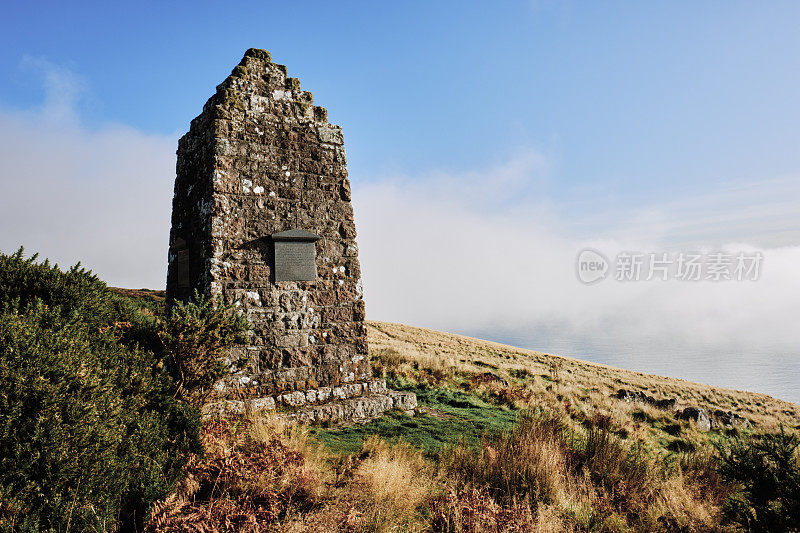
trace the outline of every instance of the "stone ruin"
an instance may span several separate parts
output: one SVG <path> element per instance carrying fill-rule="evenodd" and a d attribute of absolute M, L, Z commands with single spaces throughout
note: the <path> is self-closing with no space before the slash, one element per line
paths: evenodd
<path fill-rule="evenodd" d="M 216 407 L 228 409 L 271 409 L 281 404 L 295 408 L 293 416 L 305 421 L 370 419 L 393 407 L 409 411 L 416 407 L 415 395 L 387 390 L 385 381 L 373 378 L 369 359 L 356 232 L 341 127 L 328 123 L 326 109 L 314 105 L 312 93 L 302 90 L 297 78 L 287 77 L 287 67 L 272 62 L 269 52 L 251 48 L 206 104 L 178 145 L 167 282 L 167 302 L 190 299 L 194 292 L 221 298 L 241 309 L 252 325 L 250 344 L 232 349 L 225 360 L 230 373 L 216 386 Z"/>

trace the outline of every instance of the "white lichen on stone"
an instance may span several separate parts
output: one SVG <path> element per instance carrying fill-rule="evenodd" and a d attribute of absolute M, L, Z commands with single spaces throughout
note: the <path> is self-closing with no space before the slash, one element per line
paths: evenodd
<path fill-rule="evenodd" d="M 291 100 L 292 95 L 290 91 L 282 89 L 275 89 L 272 94 L 274 100 L 280 101 L 283 100 Z"/>
<path fill-rule="evenodd" d="M 217 297 L 222 295 L 222 288 L 221 284 L 215 281 L 212 281 L 209 287 L 212 297 Z"/>
<path fill-rule="evenodd" d="M 224 220 L 220 217 L 211 217 L 211 236 L 217 238 L 221 238 L 224 234 Z"/>

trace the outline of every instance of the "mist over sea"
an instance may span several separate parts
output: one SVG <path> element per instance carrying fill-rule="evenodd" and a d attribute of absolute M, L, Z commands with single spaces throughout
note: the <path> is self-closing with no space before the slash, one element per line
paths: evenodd
<path fill-rule="evenodd" d="M 648 343 L 621 338 L 583 338 L 550 331 L 534 331 L 526 333 L 493 330 L 465 332 L 463 334 L 528 349 L 570 357 L 640 372 L 665 376 L 721 387 L 763 393 L 787 401 L 800 404 L 800 349 L 790 352 L 784 347 L 724 347 L 679 339 L 668 341 L 661 339 Z"/>

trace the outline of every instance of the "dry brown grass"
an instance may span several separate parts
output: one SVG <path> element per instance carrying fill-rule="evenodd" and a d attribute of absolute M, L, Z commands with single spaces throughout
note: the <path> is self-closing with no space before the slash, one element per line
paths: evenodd
<path fill-rule="evenodd" d="M 544 419 L 534 419 L 525 417 L 514 432 L 502 434 L 495 439 L 487 441 L 477 450 L 462 446 L 456 446 L 445 451 L 441 461 L 461 482 L 473 485 L 488 485 L 509 502 L 515 498 L 524 498 L 538 502 L 550 503 L 564 500 L 567 489 L 566 465 L 568 461 L 568 452 L 560 435 L 566 431 L 566 425 L 557 416 Z"/>
<path fill-rule="evenodd" d="M 715 388 L 527 351 L 474 339 L 391 324 L 369 323 L 369 338 L 378 371 L 440 386 L 444 384 L 524 409 L 514 430 L 486 437 L 478 448 L 455 442 L 433 462 L 404 442 L 389 443 L 374 436 L 365 440 L 358 455 L 338 456 L 320 449 L 306 428 L 275 418 L 218 421 L 205 429 L 206 456 L 191 460 L 184 483 L 154 510 L 150 531 L 357 532 L 430 531 L 459 533 L 609 531 L 722 531 L 722 504 L 733 489 L 720 479 L 708 434 L 650 405 L 620 401 L 610 396 L 619 388 L 644 391 L 656 397 L 677 397 L 680 403 L 735 410 L 767 430 L 798 415 L 797 406 L 757 394 Z M 689 452 L 676 454 L 666 451 L 673 444 Z M 508 381 L 481 375 L 487 371 Z"/>
<path fill-rule="evenodd" d="M 420 450 L 402 443 L 391 445 L 374 435 L 365 441 L 362 451 L 364 458 L 356 470 L 351 488 L 351 494 L 356 491 L 355 499 L 359 499 L 367 505 L 360 515 L 360 527 L 364 530 L 379 532 L 395 531 L 399 529 L 403 531 L 422 531 L 426 529 L 427 523 L 419 512 L 436 489 L 437 483 L 433 475 L 432 465 L 423 458 Z"/>
<path fill-rule="evenodd" d="M 293 512 L 313 508 L 323 496 L 326 471 L 319 460 L 319 453 L 310 447 L 299 429 L 274 420 L 258 421 L 242 419 L 238 420 L 219 420 L 205 425 L 203 435 L 205 457 L 192 457 L 186 468 L 185 478 L 171 495 L 154 505 L 147 530 L 160 533 L 186 531 L 255 532 L 266 531 L 268 525 L 280 522 Z"/>
<path fill-rule="evenodd" d="M 641 373 L 462 336 L 393 323 L 371 321 L 367 322 L 370 350 L 376 355 L 388 351 L 394 353 L 395 366 L 402 368 L 403 364 L 433 370 L 444 376 L 457 372 L 479 373 L 489 370 L 507 379 L 520 372 L 528 376 L 527 385 L 531 390 L 545 391 L 564 397 L 574 404 L 587 404 L 611 411 L 616 410 L 622 403 L 608 397 L 619 389 L 638 390 L 659 398 L 677 398 L 679 408 L 691 405 L 736 412 L 758 425 L 763 430 L 776 431 L 781 424 L 788 428 L 797 428 L 800 423 L 800 406 L 762 394 L 715 387 L 673 378 Z"/>
<path fill-rule="evenodd" d="M 725 487 L 707 483 L 708 463 L 698 460 L 668 473 L 654 459 L 641 455 L 610 433 L 611 421 L 599 416 L 588 429 L 573 423 L 565 411 L 557 413 L 543 411 L 523 415 L 516 429 L 485 440 L 479 448 L 455 445 L 442 454 L 438 466 L 424 458 L 419 450 L 401 442 L 391 444 L 374 436 L 366 440 L 356 456 L 332 456 L 315 445 L 306 428 L 276 418 L 223 420 L 205 425 L 205 458 L 192 458 L 183 481 L 172 495 L 154 507 L 148 530 L 155 532 L 199 531 L 262 532 L 338 531 L 349 532 L 431 531 L 473 533 L 511 531 L 716 531 Z"/>
<path fill-rule="evenodd" d="M 696 405 L 710 409 L 735 410 L 768 432 L 782 424 L 797 424 L 798 406 L 755 393 L 721 389 L 675 379 L 638 373 L 445 333 L 394 324 L 371 322 L 368 328 L 370 345 L 393 374 L 431 383 L 433 373 L 448 377 L 450 386 L 468 388 L 471 393 L 550 415 L 535 423 L 524 418 L 516 431 L 486 442 L 478 451 L 456 445 L 442 457 L 455 484 L 436 504 L 440 523 L 466 531 L 490 531 L 481 517 L 492 516 L 522 529 L 585 530 L 670 530 L 703 531 L 720 530 L 722 502 L 732 489 L 720 481 L 714 469 L 708 436 L 686 421 L 676 421 L 672 413 L 647 404 L 622 402 L 611 396 L 619 389 L 640 390 L 658 398 L 677 397 L 679 406 Z M 468 378 L 466 382 L 457 376 L 479 376 L 488 371 L 510 382 Z M 678 450 L 688 450 L 675 465 L 667 444 Z M 489 499 L 482 508 L 473 501 L 487 489 Z M 451 366 L 449 370 L 428 361 L 437 360 Z"/>
<path fill-rule="evenodd" d="M 192 531 L 227 532 L 309 531 L 376 532 L 428 530 L 429 523 L 423 512 L 440 486 L 431 463 L 425 460 L 419 450 L 403 443 L 390 444 L 376 437 L 367 440 L 358 456 L 335 457 L 329 454 L 309 437 L 308 428 L 273 416 L 255 418 L 249 414 L 244 417 L 218 420 L 205 424 L 203 434 L 205 457 L 193 457 L 186 469 L 185 477 L 172 494 L 154 505 L 146 531 L 157 533 Z"/>
<path fill-rule="evenodd" d="M 514 523 L 535 530 L 609 530 L 666 531 L 670 530 L 699 531 L 716 530 L 721 519 L 721 505 L 728 492 L 727 486 L 711 491 L 705 480 L 684 476 L 681 470 L 669 471 L 651 457 L 610 433 L 608 419 L 599 416 L 587 430 L 575 429 L 567 420 L 551 413 L 525 414 L 515 430 L 487 440 L 478 450 L 455 446 L 442 455 L 442 465 L 461 492 L 451 491 L 445 503 L 451 514 L 439 518 L 447 523 L 463 522 L 464 511 L 458 511 L 471 503 L 476 493 L 487 492 L 491 502 L 495 502 L 514 517 Z"/>
<path fill-rule="evenodd" d="M 391 347 L 384 347 L 372 350 L 373 370 L 376 374 L 384 377 L 388 374 L 403 375 L 414 373 L 421 377 L 424 382 L 435 383 L 448 379 L 452 379 L 458 372 L 467 370 L 452 356 L 433 353 L 426 353 L 413 347 L 404 347 L 403 352 Z"/>

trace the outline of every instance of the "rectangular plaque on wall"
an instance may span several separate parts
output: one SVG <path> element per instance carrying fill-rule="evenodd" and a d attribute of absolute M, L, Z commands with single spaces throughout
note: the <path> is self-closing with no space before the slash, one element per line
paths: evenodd
<path fill-rule="evenodd" d="M 275 281 L 313 281 L 317 279 L 315 241 L 321 237 L 303 230 L 294 229 L 271 235 L 275 245 Z"/>

